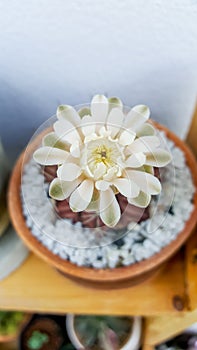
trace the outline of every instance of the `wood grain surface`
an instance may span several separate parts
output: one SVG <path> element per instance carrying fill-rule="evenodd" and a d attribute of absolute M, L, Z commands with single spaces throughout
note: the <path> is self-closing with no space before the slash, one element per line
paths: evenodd
<path fill-rule="evenodd" d="M 74 313 L 131 315 L 157 315 L 161 313 L 179 313 L 173 299 L 178 296 L 182 301 L 184 310 L 187 309 L 184 290 L 184 276 L 183 255 L 180 253 L 169 261 L 163 270 L 156 276 L 149 281 L 133 287 L 126 286 L 124 287 L 120 284 L 119 289 L 101 289 L 91 288 L 75 282 L 70 279 L 65 277 L 33 254 L 25 261 L 21 267 L 6 279 L 0 282 L 0 308 L 6 309 L 36 311 L 54 313 Z"/>

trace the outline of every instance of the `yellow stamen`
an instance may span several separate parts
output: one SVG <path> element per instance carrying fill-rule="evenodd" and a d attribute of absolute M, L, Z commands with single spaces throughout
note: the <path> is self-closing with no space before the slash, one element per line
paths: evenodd
<path fill-rule="evenodd" d="M 102 162 L 107 166 L 113 166 L 114 164 L 113 160 L 112 159 L 112 148 L 106 147 L 105 145 L 101 145 L 97 147 L 92 151 L 92 159 L 95 164 L 95 165 Z"/>

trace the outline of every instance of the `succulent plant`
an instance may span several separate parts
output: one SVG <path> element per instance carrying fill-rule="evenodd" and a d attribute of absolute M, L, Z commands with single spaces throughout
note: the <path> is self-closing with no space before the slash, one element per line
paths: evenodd
<path fill-rule="evenodd" d="M 10 335 L 16 333 L 18 328 L 22 321 L 24 317 L 24 313 L 20 312 L 14 312 L 0 311 L 0 334 L 3 335 Z"/>
<path fill-rule="evenodd" d="M 150 114 L 149 107 L 142 105 L 135 106 L 126 114 L 121 101 L 117 98 L 108 99 L 103 95 L 95 95 L 91 102 L 90 108 L 86 107 L 77 111 L 72 106 L 60 105 L 57 110 L 57 120 L 53 126 L 53 131 L 43 137 L 43 146 L 34 152 L 34 158 L 37 163 L 46 166 L 57 166 L 56 176 L 50 184 L 49 193 L 51 198 L 61 201 L 68 198 L 70 207 L 73 212 L 93 211 L 97 213 L 104 224 L 109 227 L 116 227 L 121 217 L 121 210 L 116 197 L 118 193 L 124 196 L 130 204 L 142 208 L 148 207 L 152 195 L 160 194 L 161 186 L 159 179 L 154 176 L 154 167 L 164 167 L 171 161 L 171 155 L 160 146 L 160 140 L 156 134 L 156 130 L 148 121 Z"/>
<path fill-rule="evenodd" d="M 43 346 L 45 344 L 49 342 L 49 337 L 46 333 L 35 330 L 32 334 L 30 338 L 28 340 L 27 344 L 29 348 L 29 349 L 34 350 L 40 350 Z"/>
<path fill-rule="evenodd" d="M 131 320 L 126 317 L 104 316 L 75 316 L 75 329 L 78 336 L 80 340 L 86 348 L 90 349 L 97 344 L 99 349 L 106 350 L 116 350 L 119 348 L 121 339 L 125 339 L 131 327 Z"/>

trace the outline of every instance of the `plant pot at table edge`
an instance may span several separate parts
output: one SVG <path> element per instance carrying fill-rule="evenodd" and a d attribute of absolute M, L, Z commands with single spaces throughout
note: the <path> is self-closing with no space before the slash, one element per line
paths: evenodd
<path fill-rule="evenodd" d="M 155 127 L 160 131 L 164 131 L 168 139 L 172 140 L 176 146 L 182 150 L 185 156 L 186 162 L 190 169 L 195 189 L 193 201 L 194 207 L 190 216 L 186 223 L 184 228 L 178 235 L 176 239 L 166 246 L 158 253 L 147 259 L 129 266 L 123 267 L 100 269 L 96 269 L 88 267 L 80 267 L 66 260 L 61 259 L 59 256 L 55 255 L 50 251 L 35 238 L 26 224 L 22 209 L 21 196 L 21 174 L 23 166 L 24 158 L 26 163 L 31 158 L 33 153 L 40 145 L 43 136 L 51 130 L 51 128 L 45 130 L 36 137 L 28 147 L 28 151 L 22 153 L 16 163 L 10 180 L 8 194 L 8 205 L 11 219 L 14 227 L 23 241 L 35 254 L 67 276 L 75 280 L 87 283 L 91 283 L 93 286 L 98 285 L 108 287 L 113 284 L 117 286 L 117 282 L 129 283 L 134 285 L 142 282 L 154 275 L 171 256 L 175 254 L 188 238 L 195 226 L 197 219 L 197 164 L 193 154 L 186 144 L 173 133 L 165 127 L 153 121 Z"/>
<path fill-rule="evenodd" d="M 138 350 L 140 346 L 141 334 L 142 325 L 142 321 L 141 317 L 132 317 L 131 319 L 133 322 L 130 335 L 129 335 L 127 340 L 125 344 L 119 349 L 121 350 Z M 82 350 L 85 349 L 83 344 L 80 341 L 75 331 L 74 325 L 74 321 L 75 315 L 69 313 L 66 317 L 66 327 L 69 338 L 73 346 L 78 350 L 78 349 Z"/>
<path fill-rule="evenodd" d="M 23 321 L 20 323 L 17 329 L 16 333 L 8 335 L 4 335 L 0 334 L 0 344 L 3 343 L 8 343 L 16 341 L 19 337 L 24 328 L 28 325 L 31 320 L 33 316 L 31 315 L 33 314 L 25 314 L 24 317 Z"/>
<path fill-rule="evenodd" d="M 48 320 L 52 323 L 57 327 L 57 330 L 59 327 L 60 334 L 60 338 L 62 343 L 59 347 L 63 344 L 64 338 L 63 328 L 62 327 L 56 319 L 55 321 L 54 316 L 42 314 L 44 315 L 40 315 L 34 314 L 36 315 L 33 315 L 29 322 L 25 324 L 25 325 L 22 329 L 18 338 L 18 350 L 24 350 L 24 336 L 30 327 L 31 328 L 34 323 L 40 322 L 42 325 L 42 323 L 45 324 L 45 321 L 46 319 L 48 323 Z M 39 330 L 40 332 L 40 328 L 35 330 Z M 47 331 L 46 329 L 45 327 L 45 331 Z M 54 330 L 54 334 L 55 336 L 55 332 Z"/>

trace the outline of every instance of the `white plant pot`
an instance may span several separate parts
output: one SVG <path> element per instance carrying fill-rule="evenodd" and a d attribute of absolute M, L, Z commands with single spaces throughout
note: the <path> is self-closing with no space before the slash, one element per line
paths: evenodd
<path fill-rule="evenodd" d="M 25 260 L 28 257 L 29 251 L 17 235 L 15 231 L 12 227 L 9 227 L 5 232 L 5 234 L 1 237 L 0 238 L 0 281 L 7 277 L 7 276 L 19 267 Z"/>
<path fill-rule="evenodd" d="M 141 317 L 133 317 L 133 324 L 131 333 L 127 341 L 127 343 L 119 350 L 139 350 L 141 339 L 142 321 Z M 80 341 L 75 331 L 74 325 L 74 321 L 75 315 L 71 314 L 68 314 L 66 318 L 66 326 L 68 335 L 70 340 L 72 344 L 77 350 L 81 350 L 85 349 L 83 344 Z"/>

